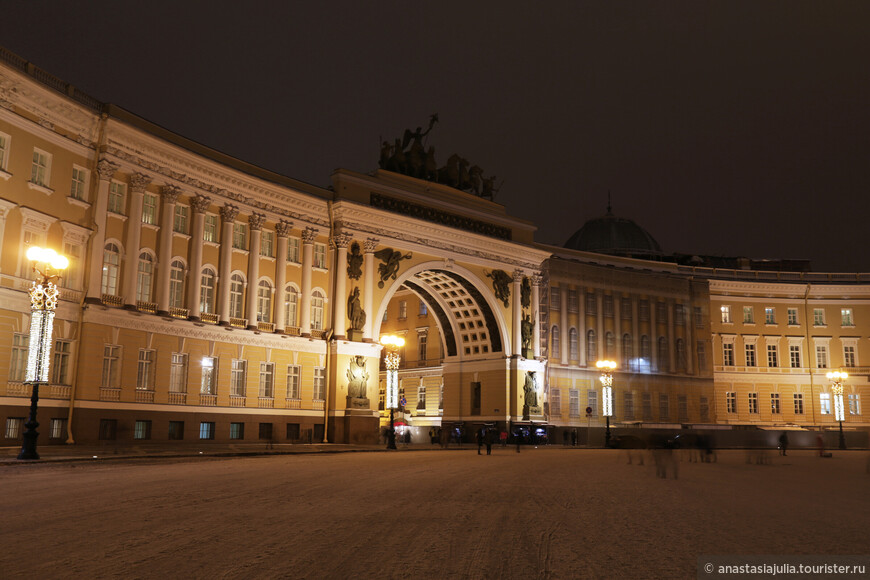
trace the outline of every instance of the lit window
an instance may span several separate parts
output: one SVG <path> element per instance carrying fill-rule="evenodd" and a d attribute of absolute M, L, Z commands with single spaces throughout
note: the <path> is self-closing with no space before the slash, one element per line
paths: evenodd
<path fill-rule="evenodd" d="M 199 438 L 207 440 L 213 440 L 215 432 L 215 422 L 201 422 L 200 425 Z"/>
<path fill-rule="evenodd" d="M 200 300 L 200 309 L 201 313 L 214 313 L 215 287 L 215 272 L 209 268 L 205 268 L 202 272 L 201 277 Z"/>
<path fill-rule="evenodd" d="M 151 438 L 151 420 L 136 420 L 134 424 L 134 439 L 146 440 Z"/>
<path fill-rule="evenodd" d="M 754 314 L 753 307 L 749 306 L 745 306 L 743 309 L 743 324 L 754 324 Z"/>
<path fill-rule="evenodd" d="M 208 395 L 215 395 L 217 383 L 217 358 L 213 357 L 203 357 L 201 365 L 202 367 L 200 393 Z"/>
<path fill-rule="evenodd" d="M 853 316 L 852 313 L 852 309 L 848 308 L 843 308 L 845 309 L 841 309 L 841 325 L 845 327 L 849 327 L 854 326 Z"/>
<path fill-rule="evenodd" d="M 732 323 L 731 312 L 731 307 L 727 305 L 720 306 L 721 315 L 721 319 L 722 323 Z"/>
<path fill-rule="evenodd" d="M 231 396 L 244 397 L 246 389 L 246 375 L 247 361 L 237 359 L 233 359 L 231 363 Z"/>
<path fill-rule="evenodd" d="M 244 250 L 247 250 L 247 224 L 237 222 L 233 224 L 233 248 Z"/>
<path fill-rule="evenodd" d="M 274 241 L 274 233 L 267 231 L 263 231 L 261 235 L 260 255 L 266 257 L 274 257 L 273 253 Z"/>
<path fill-rule="evenodd" d="M 765 307 L 765 324 L 771 325 L 776 324 L 775 307 Z"/>
<path fill-rule="evenodd" d="M 814 326 L 825 326 L 825 312 L 823 308 L 814 309 Z"/>
<path fill-rule="evenodd" d="M 153 194 L 145 193 L 143 198 L 142 223 L 152 225 L 157 224 L 157 196 Z"/>
<path fill-rule="evenodd" d="M 831 414 L 831 399 L 829 393 L 820 393 L 820 413 L 824 415 Z"/>
<path fill-rule="evenodd" d="M 795 326 L 799 325 L 798 312 L 798 308 L 788 308 L 787 312 L 788 318 L 788 326 Z"/>
<path fill-rule="evenodd" d="M 115 296 L 117 294 L 120 268 L 120 251 L 117 245 L 113 243 L 108 243 L 104 246 L 101 290 L 102 294 Z"/>
<path fill-rule="evenodd" d="M 204 219 L 203 234 L 203 241 L 208 242 L 217 242 L 218 238 L 217 229 L 217 221 L 218 219 L 216 215 L 205 215 Z"/>

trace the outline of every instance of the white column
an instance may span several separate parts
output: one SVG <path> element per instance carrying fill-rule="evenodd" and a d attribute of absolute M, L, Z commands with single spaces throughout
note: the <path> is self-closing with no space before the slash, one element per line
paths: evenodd
<path fill-rule="evenodd" d="M 192 231 L 188 293 L 189 320 L 201 320 L 200 303 L 200 294 L 202 274 L 203 236 L 205 212 L 210 203 L 210 198 L 202 195 L 197 195 L 190 200 L 193 213 L 193 227 Z"/>
<path fill-rule="evenodd" d="M 288 240 L 290 231 L 292 227 L 292 223 L 281 219 L 276 225 L 277 249 L 276 268 L 275 315 L 276 331 L 281 333 L 285 332 L 286 305 L 286 295 L 285 291 L 286 281 L 286 266 L 288 251 Z"/>
<path fill-rule="evenodd" d="M 532 291 L 531 298 L 532 317 L 534 326 L 533 329 L 533 354 L 536 359 L 541 356 L 541 339 L 540 316 L 540 286 L 542 281 L 542 277 L 538 272 L 531 276 Z"/>
<path fill-rule="evenodd" d="M 247 279 L 248 277 L 246 307 L 249 330 L 256 330 L 258 327 L 257 304 L 261 237 L 261 232 L 262 226 L 265 222 L 265 214 L 252 213 L 249 217 L 249 228 L 251 237 L 249 249 Z"/>
<path fill-rule="evenodd" d="M 684 305 L 684 328 L 686 360 L 687 360 L 685 372 L 690 375 L 694 374 L 694 357 L 695 353 L 694 334 L 694 320 L 693 303 L 691 299 L 688 303 Z"/>
<path fill-rule="evenodd" d="M 658 301 L 655 296 L 649 296 L 650 329 L 651 347 L 651 368 L 652 372 L 658 372 L 659 368 L 658 361 L 658 338 L 657 317 Z"/>
<path fill-rule="evenodd" d="M 373 238 L 368 238 L 364 244 L 364 252 L 365 256 L 364 267 L 364 310 L 366 313 L 366 318 L 363 335 L 364 340 L 373 338 L 373 321 L 375 313 L 373 311 L 374 277 L 374 252 L 380 240 Z"/>
<path fill-rule="evenodd" d="M 582 367 L 587 365 L 587 347 L 586 324 L 585 288 L 581 287 L 577 290 L 578 308 L 578 329 L 579 357 L 578 364 Z"/>
<path fill-rule="evenodd" d="M 222 326 L 228 326 L 230 317 L 230 296 L 234 222 L 239 212 L 238 207 L 231 204 L 227 204 L 220 208 L 221 222 L 221 238 L 218 279 L 218 307 L 219 321 Z"/>
<path fill-rule="evenodd" d="M 560 342 L 560 359 L 562 364 L 570 364 L 569 351 L 569 342 L 568 307 L 568 289 L 566 284 L 560 282 L 560 323 L 562 339 Z"/>
<path fill-rule="evenodd" d="M 522 270 L 514 270 L 513 275 L 512 304 L 513 306 L 512 326 L 513 332 L 513 346 L 512 353 L 516 356 L 522 356 L 522 308 L 520 296 L 521 296 L 521 283 L 524 276 Z"/>
<path fill-rule="evenodd" d="M 87 288 L 87 298 L 89 302 L 101 302 L 102 270 L 109 188 L 111 180 L 119 166 L 102 158 L 97 165 L 97 170 L 99 177 L 99 181 L 95 203 L 94 221 L 95 226 L 90 255 Z"/>
<path fill-rule="evenodd" d="M 311 287 L 313 263 L 313 245 L 317 237 L 318 230 L 307 226 L 302 233 L 303 247 L 302 280 L 302 284 L 299 308 L 301 308 L 301 317 L 300 334 L 303 336 L 310 336 L 311 332 Z"/>
<path fill-rule="evenodd" d="M 632 326 L 632 347 L 633 351 L 632 355 L 635 360 L 639 359 L 640 355 L 639 318 L 639 309 L 638 298 L 635 294 L 631 296 L 632 320 L 631 322 Z"/>
<path fill-rule="evenodd" d="M 152 179 L 144 174 L 134 173 L 130 178 L 130 189 L 131 193 L 130 214 L 126 222 L 127 235 L 126 246 L 126 257 L 124 270 L 124 281 L 123 286 L 124 306 L 128 309 L 137 309 L 137 282 L 138 264 L 141 236 L 142 215 L 144 191 Z"/>
<path fill-rule="evenodd" d="M 668 329 L 669 373 L 675 373 L 675 340 L 674 317 L 674 300 L 670 298 L 667 302 L 667 321 Z"/>
<path fill-rule="evenodd" d="M 160 244 L 158 261 L 157 314 L 166 317 L 169 313 L 169 299 L 171 274 L 174 216 L 177 200 L 181 190 L 177 187 L 172 185 L 165 185 L 161 188 L 162 206 L 162 217 L 160 227 Z"/>
<path fill-rule="evenodd" d="M 336 278 L 336 296 L 333 297 L 334 312 L 333 317 L 333 323 L 334 335 L 338 338 L 344 338 L 346 334 L 347 308 L 347 296 L 346 285 L 347 277 L 346 273 L 347 267 L 347 253 L 348 245 L 351 240 L 351 236 L 346 233 L 340 233 L 332 237 L 331 242 L 337 251 L 336 264 L 336 268 L 334 274 Z"/>

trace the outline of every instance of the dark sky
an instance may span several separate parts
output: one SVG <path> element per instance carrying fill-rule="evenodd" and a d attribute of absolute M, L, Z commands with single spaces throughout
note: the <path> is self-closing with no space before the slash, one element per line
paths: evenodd
<path fill-rule="evenodd" d="M 441 165 L 456 152 L 505 183 L 495 198 L 513 214 L 538 224 L 537 241 L 560 245 L 588 219 L 604 214 L 610 189 L 615 214 L 638 221 L 670 252 L 812 260 L 814 270 L 870 272 L 870 252 L 866 252 L 866 223 L 870 199 L 870 1 L 622 1 L 606 0 L 558 2 L 258 1 L 3 1 L 0 29 L 2 45 L 101 100 L 114 103 L 189 138 L 290 177 L 326 187 L 335 167 L 367 172 L 377 168 L 380 139 L 393 140 L 438 112 L 441 121 L 428 137 Z"/>

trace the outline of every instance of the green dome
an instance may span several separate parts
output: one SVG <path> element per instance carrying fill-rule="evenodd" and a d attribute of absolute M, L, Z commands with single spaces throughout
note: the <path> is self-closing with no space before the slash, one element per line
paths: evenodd
<path fill-rule="evenodd" d="M 608 207 L 608 211 L 604 216 L 589 220 L 565 243 L 564 247 L 575 250 L 627 257 L 645 259 L 660 260 L 663 255 L 660 245 L 647 231 L 630 219 L 615 217 Z"/>

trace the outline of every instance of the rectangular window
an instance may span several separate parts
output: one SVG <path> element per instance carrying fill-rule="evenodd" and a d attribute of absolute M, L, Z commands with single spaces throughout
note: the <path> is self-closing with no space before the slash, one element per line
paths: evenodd
<path fill-rule="evenodd" d="M 184 421 L 169 421 L 168 438 L 170 440 L 184 440 Z"/>
<path fill-rule="evenodd" d="M 286 423 L 286 439 L 289 441 L 297 441 L 300 439 L 300 435 L 301 431 L 299 423 Z"/>
<path fill-rule="evenodd" d="M 266 257 L 274 257 L 273 249 L 274 247 L 274 233 L 267 231 L 263 231 L 261 235 L 260 255 Z"/>
<path fill-rule="evenodd" d="M 753 307 L 749 306 L 743 306 L 743 324 L 754 324 L 754 312 Z"/>
<path fill-rule="evenodd" d="M 288 249 L 287 261 L 293 263 L 300 263 L 300 238 L 290 237 L 287 239 Z"/>
<path fill-rule="evenodd" d="M 313 400 L 325 400 L 325 369 L 322 367 L 314 367 L 313 396 Z"/>
<path fill-rule="evenodd" d="M 70 197 L 79 200 L 84 201 L 86 200 L 88 179 L 89 174 L 87 170 L 74 164 L 72 172 L 72 178 L 70 190 Z"/>
<path fill-rule="evenodd" d="M 551 289 L 550 297 L 551 299 L 551 308 L 554 310 L 561 310 L 561 295 L 559 287 L 553 286 Z"/>
<path fill-rule="evenodd" d="M 695 328 L 699 329 L 704 327 L 703 312 L 701 307 L 693 307 L 694 319 L 694 324 Z"/>
<path fill-rule="evenodd" d="M 798 393 L 793 395 L 794 407 L 794 413 L 797 415 L 804 413 L 803 406 L 803 398 L 802 394 Z"/>
<path fill-rule="evenodd" d="M 670 419 L 669 410 L 669 396 L 666 394 L 659 394 L 659 419 L 662 421 L 666 421 Z"/>
<path fill-rule="evenodd" d="M 69 259 L 69 264 L 64 275 L 61 279 L 61 286 L 74 289 L 81 288 L 80 281 L 81 258 L 82 246 L 77 242 L 73 243 L 64 241 L 63 246 L 63 254 Z"/>
<path fill-rule="evenodd" d="M 262 362 L 260 364 L 259 387 L 259 396 L 265 398 L 274 398 L 274 363 Z"/>
<path fill-rule="evenodd" d="M 8 380 L 12 382 L 23 382 L 25 378 L 27 365 L 29 345 L 29 335 L 16 332 L 13 336 L 9 375 Z"/>
<path fill-rule="evenodd" d="M 796 345 L 790 345 L 789 348 L 790 364 L 791 368 L 801 368 L 800 346 Z"/>
<path fill-rule="evenodd" d="M 849 327 L 854 326 L 854 322 L 853 318 L 852 309 L 850 308 L 841 309 L 841 326 L 845 327 Z"/>
<path fill-rule="evenodd" d="M 642 412 L 643 420 L 648 421 L 652 420 L 652 398 L 651 393 L 642 393 Z"/>
<path fill-rule="evenodd" d="M 151 439 L 151 430 L 152 422 L 149 420 L 136 420 L 134 424 L 134 439 L 145 440 Z"/>
<path fill-rule="evenodd" d="M 204 218 L 203 237 L 203 241 L 216 243 L 218 240 L 218 217 L 215 215 L 206 214 Z"/>
<path fill-rule="evenodd" d="M 420 299 L 419 305 L 419 309 L 418 316 L 427 316 L 428 314 L 428 309 L 425 301 L 421 300 Z"/>
<path fill-rule="evenodd" d="M 732 323 L 731 311 L 731 307 L 728 305 L 724 305 L 720 307 L 721 315 L 721 323 Z"/>
<path fill-rule="evenodd" d="M 814 312 L 813 317 L 814 323 L 813 321 L 814 326 L 825 326 L 825 313 L 824 309 L 820 308 L 816 308 L 813 312 Z"/>
<path fill-rule="evenodd" d="M 777 393 L 771 393 L 771 414 L 780 414 L 780 395 Z"/>
<path fill-rule="evenodd" d="M 591 412 L 593 416 L 598 416 L 598 402 L 597 391 L 591 389 L 587 391 L 587 407 L 591 408 Z"/>
<path fill-rule="evenodd" d="M 665 302 L 656 302 L 656 312 L 657 320 L 660 322 L 666 321 L 668 316 L 667 305 Z"/>
<path fill-rule="evenodd" d="M 417 394 L 417 402 L 416 409 L 426 409 L 426 385 L 422 383 L 418 385 Z"/>
<path fill-rule="evenodd" d="M 799 325 L 798 310 L 797 308 L 787 308 L 788 324 L 790 326 L 795 326 Z"/>
<path fill-rule="evenodd" d="M 705 371 L 707 367 L 706 361 L 705 342 L 702 340 L 696 342 L 696 351 L 698 362 L 698 368 L 699 372 Z"/>
<path fill-rule="evenodd" d="M 116 345 L 104 345 L 104 353 L 102 371 L 102 378 L 101 387 L 113 389 L 118 388 L 117 379 L 120 363 L 121 347 Z"/>
<path fill-rule="evenodd" d="M 101 440 L 117 440 L 117 419 L 100 419 L 98 439 Z"/>
<path fill-rule="evenodd" d="M 37 148 L 34 148 L 32 161 L 31 182 L 44 187 L 48 187 L 50 178 L 51 162 L 52 156 L 48 153 Z"/>
<path fill-rule="evenodd" d="M 817 345 L 816 348 L 817 368 L 823 369 L 824 368 L 828 368 L 828 358 L 827 347 L 822 345 Z"/>
<path fill-rule="evenodd" d="M 321 269 L 326 269 L 326 262 L 327 248 L 325 244 L 321 243 L 315 243 L 314 246 L 313 263 L 313 267 Z"/>
<path fill-rule="evenodd" d="M 65 439 L 67 434 L 67 419 L 61 418 L 51 418 L 49 426 L 49 439 Z"/>
<path fill-rule="evenodd" d="M 736 413 L 736 392 L 726 392 L 726 412 L 730 414 Z"/>
<path fill-rule="evenodd" d="M 109 187 L 109 193 L 107 209 L 110 213 L 124 215 L 126 190 L 126 185 L 112 180 Z"/>
<path fill-rule="evenodd" d="M 259 423 L 259 439 L 262 440 L 271 441 L 273 438 L 273 423 Z"/>
<path fill-rule="evenodd" d="M 300 399 L 300 385 L 301 367 L 297 365 L 288 365 L 287 370 L 287 382 L 286 399 Z"/>
<path fill-rule="evenodd" d="M 747 367 L 756 367 L 756 344 L 745 344 L 745 363 Z"/>
<path fill-rule="evenodd" d="M 62 385 L 66 385 L 70 384 L 69 379 L 69 368 L 71 349 L 71 341 L 59 339 L 54 342 L 53 365 L 51 371 L 52 375 L 51 380 L 52 384 Z"/>
<path fill-rule="evenodd" d="M 723 366 L 734 366 L 735 362 L 734 355 L 734 347 L 733 343 L 723 343 Z"/>
<path fill-rule="evenodd" d="M 603 298 L 603 306 L 604 316 L 607 317 L 612 318 L 614 313 L 613 312 L 613 295 L 605 295 Z"/>
<path fill-rule="evenodd" d="M 758 414 L 758 393 L 748 393 L 749 414 Z"/>
<path fill-rule="evenodd" d="M 204 440 L 213 440 L 215 433 L 215 422 L 200 422 L 199 439 Z"/>
<path fill-rule="evenodd" d="M 233 225 L 233 248 L 244 250 L 247 250 L 247 224 L 235 222 Z"/>
<path fill-rule="evenodd" d="M 188 234 L 189 230 L 189 206 L 177 204 L 175 208 L 173 226 L 173 231 L 183 234 Z"/>
<path fill-rule="evenodd" d="M 568 312 L 578 312 L 578 305 L 577 290 L 569 290 L 568 295 Z"/>
<path fill-rule="evenodd" d="M 686 395 L 678 395 L 678 419 L 682 422 L 688 421 L 688 403 Z"/>
<path fill-rule="evenodd" d="M 170 380 L 169 391 L 177 393 L 186 393 L 188 355 L 184 353 L 171 353 Z"/>
<path fill-rule="evenodd" d="M 675 317 L 675 325 L 680 326 L 685 326 L 685 309 L 684 305 L 680 304 L 676 304 L 674 307 Z"/>
<path fill-rule="evenodd" d="M 648 300 L 639 300 L 638 315 L 640 321 L 649 321 L 650 317 L 650 306 Z"/>
<path fill-rule="evenodd" d="M 137 384 L 136 388 L 139 390 L 154 390 L 154 371 L 155 351 L 147 349 L 140 349 L 138 361 Z"/>
<path fill-rule="evenodd" d="M 778 367 L 778 355 L 777 346 L 774 344 L 768 344 L 767 349 L 768 367 L 773 368 Z"/>
<path fill-rule="evenodd" d="M 776 324 L 775 309 L 774 307 L 765 307 L 765 324 L 772 325 Z"/>
<path fill-rule="evenodd" d="M 24 417 L 9 417 L 6 419 L 5 438 L 8 439 L 18 439 L 22 432 L 22 428 L 24 424 Z"/>
<path fill-rule="evenodd" d="M 844 367 L 856 367 L 856 355 L 855 346 L 848 345 L 844 347 Z"/>
<path fill-rule="evenodd" d="M 550 394 L 550 414 L 554 416 L 561 416 L 561 389 L 553 387 L 551 387 Z"/>
<path fill-rule="evenodd" d="M 230 439 L 236 440 L 240 440 L 244 439 L 244 423 L 238 422 L 232 422 L 230 425 Z"/>
<path fill-rule="evenodd" d="M 241 397 L 245 397 L 246 375 L 246 368 L 247 360 L 233 359 L 231 363 L 231 396 Z"/>
<path fill-rule="evenodd" d="M 418 334 L 418 359 L 421 363 L 425 363 L 427 360 L 427 348 L 428 336 L 425 334 Z"/>
<path fill-rule="evenodd" d="M 848 394 L 848 406 L 850 415 L 860 415 L 860 400 L 858 394 Z"/>
<path fill-rule="evenodd" d="M 824 415 L 831 414 L 831 399 L 829 393 L 820 393 L 820 413 Z"/>
<path fill-rule="evenodd" d="M 214 395 L 216 394 L 218 363 L 217 358 L 213 357 L 203 357 L 201 365 L 202 367 L 200 393 L 208 395 Z"/>
<path fill-rule="evenodd" d="M 623 404 L 624 420 L 634 420 L 634 401 L 632 392 L 625 392 L 623 395 Z"/>
<path fill-rule="evenodd" d="M 586 308 L 586 315 L 597 315 L 597 301 L 595 291 L 591 292 L 587 292 L 585 296 Z"/>
<path fill-rule="evenodd" d="M 142 223 L 146 224 L 155 225 L 157 222 L 157 196 L 149 193 L 145 193 L 143 199 Z"/>
<path fill-rule="evenodd" d="M 699 405 L 700 419 L 702 421 L 709 421 L 709 405 L 707 397 L 701 396 Z"/>
<path fill-rule="evenodd" d="M 569 389 L 569 411 L 570 417 L 580 417 L 579 400 L 579 389 Z"/>
<path fill-rule="evenodd" d="M 10 149 L 11 140 L 10 136 L 4 133 L 0 133 L 0 171 L 6 171 L 8 166 L 9 149 Z"/>
<path fill-rule="evenodd" d="M 401 300 L 399 303 L 399 309 L 398 320 L 405 320 L 407 317 L 407 301 Z"/>

